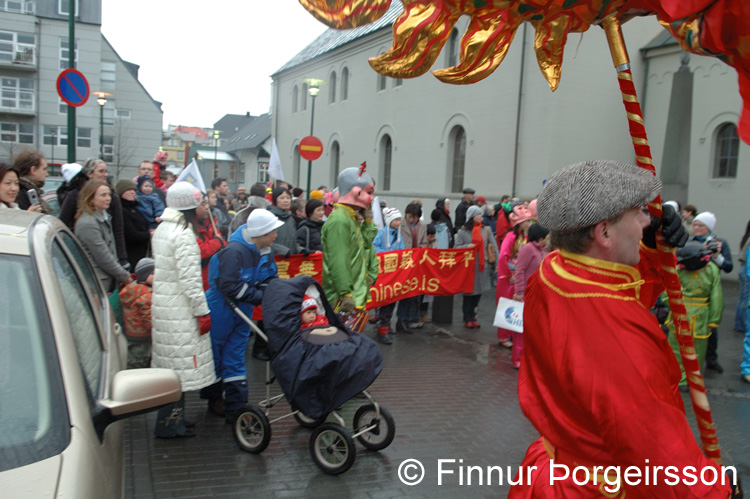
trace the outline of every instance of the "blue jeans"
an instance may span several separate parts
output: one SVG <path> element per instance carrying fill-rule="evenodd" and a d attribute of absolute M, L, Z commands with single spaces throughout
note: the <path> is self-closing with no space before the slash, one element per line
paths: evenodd
<path fill-rule="evenodd" d="M 746 271 L 746 264 L 741 264 L 739 271 L 739 282 L 740 286 L 738 302 L 735 315 L 735 321 L 734 330 L 744 332 L 747 330 L 747 317 L 748 301 L 750 298 L 750 281 L 748 278 Z"/>
<path fill-rule="evenodd" d="M 745 333 L 744 344 L 743 360 L 740 367 L 742 376 L 750 375 L 750 331 Z M 750 316 L 750 309 L 746 309 L 748 314 Z M 747 319 L 750 320 L 750 317 Z"/>

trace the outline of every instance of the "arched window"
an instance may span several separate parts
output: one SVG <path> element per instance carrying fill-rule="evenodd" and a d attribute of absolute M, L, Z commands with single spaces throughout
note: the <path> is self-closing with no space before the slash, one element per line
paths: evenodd
<path fill-rule="evenodd" d="M 341 100 L 345 102 L 348 98 L 349 71 L 347 67 L 342 70 L 341 77 L 342 81 L 341 82 Z"/>
<path fill-rule="evenodd" d="M 449 39 L 448 46 L 448 54 L 447 67 L 452 67 L 458 65 L 459 57 L 459 40 L 458 31 L 455 29 L 453 29 Z"/>
<path fill-rule="evenodd" d="M 300 97 L 301 103 L 301 111 L 305 111 L 307 107 L 307 105 L 308 85 L 306 83 L 302 85 Z"/>
<path fill-rule="evenodd" d="M 293 87 L 292 102 L 292 113 L 296 113 L 298 109 L 298 88 L 296 85 Z"/>
<path fill-rule="evenodd" d="M 392 142 L 389 135 L 385 135 L 381 138 L 380 145 L 380 166 L 382 173 L 382 190 L 386 191 L 390 191 L 391 179 L 392 153 Z"/>
<path fill-rule="evenodd" d="M 335 103 L 336 99 L 336 73 L 332 72 L 329 78 L 329 83 L 328 81 L 329 89 L 329 102 L 330 104 Z"/>
<path fill-rule="evenodd" d="M 398 87 L 402 85 L 403 81 L 403 79 L 401 78 L 396 78 L 394 82 L 394 87 Z"/>
<path fill-rule="evenodd" d="M 715 145 L 713 175 L 714 178 L 736 178 L 737 174 L 737 170 L 739 146 L 739 141 L 737 133 L 737 127 L 732 123 L 724 123 L 718 127 L 716 135 Z"/>
<path fill-rule="evenodd" d="M 385 90 L 386 86 L 386 76 L 381 74 L 377 74 L 377 91 L 381 91 Z"/>
<path fill-rule="evenodd" d="M 455 126 L 451 132 L 450 137 L 450 141 L 449 158 L 451 166 L 451 192 L 462 192 L 464 185 L 465 162 L 466 150 L 466 137 L 464 129 L 460 126 Z"/>
<path fill-rule="evenodd" d="M 330 154 L 331 162 L 331 175 L 332 173 L 331 182 L 332 185 L 337 185 L 337 181 L 339 173 L 340 163 L 340 151 L 339 144 L 336 140 L 331 147 L 331 156 Z"/>

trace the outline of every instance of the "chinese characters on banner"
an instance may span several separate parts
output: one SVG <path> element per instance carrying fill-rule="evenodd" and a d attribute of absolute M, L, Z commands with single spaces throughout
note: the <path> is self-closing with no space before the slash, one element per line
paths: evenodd
<path fill-rule="evenodd" d="M 377 255 L 379 263 L 379 273 L 377 281 L 370 289 L 371 300 L 367 304 L 368 309 L 377 308 L 402 299 L 425 294 L 434 295 L 451 295 L 471 292 L 474 285 L 475 249 L 449 249 L 415 248 L 381 253 Z M 322 275 L 322 254 L 316 253 L 308 256 L 294 255 L 289 258 L 275 257 L 280 278 L 289 278 L 302 274 L 309 275 L 321 283 Z"/>

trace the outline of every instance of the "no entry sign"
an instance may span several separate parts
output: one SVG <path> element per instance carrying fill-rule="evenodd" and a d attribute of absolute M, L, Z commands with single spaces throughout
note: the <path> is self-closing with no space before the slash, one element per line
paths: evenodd
<path fill-rule="evenodd" d="M 57 88 L 59 96 L 69 105 L 75 107 L 79 107 L 86 103 L 89 97 L 89 86 L 87 81 L 83 74 L 74 69 L 66 69 L 60 73 L 57 82 Z"/>
<path fill-rule="evenodd" d="M 316 136 L 307 136 L 300 140 L 299 149 L 300 156 L 310 161 L 316 160 L 322 155 L 323 149 L 322 143 Z"/>

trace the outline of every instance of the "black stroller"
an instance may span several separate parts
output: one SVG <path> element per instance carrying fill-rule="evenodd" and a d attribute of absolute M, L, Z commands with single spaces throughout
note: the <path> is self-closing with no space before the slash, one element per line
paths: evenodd
<path fill-rule="evenodd" d="M 290 279 L 274 279 L 264 293 L 263 308 L 265 334 L 238 308 L 232 307 L 260 337 L 267 338 L 270 360 L 266 364 L 266 398 L 256 406 L 248 405 L 235 418 L 232 427 L 233 434 L 240 448 L 251 453 L 260 453 L 268 446 L 271 436 L 271 423 L 293 416 L 301 426 L 313 429 L 309 446 L 313 460 L 324 472 L 334 475 L 346 472 L 352 465 L 356 456 L 354 437 L 368 449 L 381 450 L 391 444 L 395 434 L 395 422 L 386 409 L 378 404 L 366 390 L 382 370 L 383 359 L 377 344 L 368 337 L 348 330 L 327 301 L 319 284 L 309 276 L 300 276 Z M 306 294 L 316 299 L 319 314 L 326 316 L 330 325 L 323 328 L 308 328 L 301 330 L 301 304 Z M 353 419 L 353 431 L 349 432 L 343 419 L 336 410 L 359 393 L 369 402 L 357 409 Z M 270 409 L 285 396 L 293 411 L 269 421 Z M 274 380 L 278 381 L 282 394 L 271 397 L 270 386 Z M 329 415 L 335 419 L 335 423 L 325 422 Z"/>

